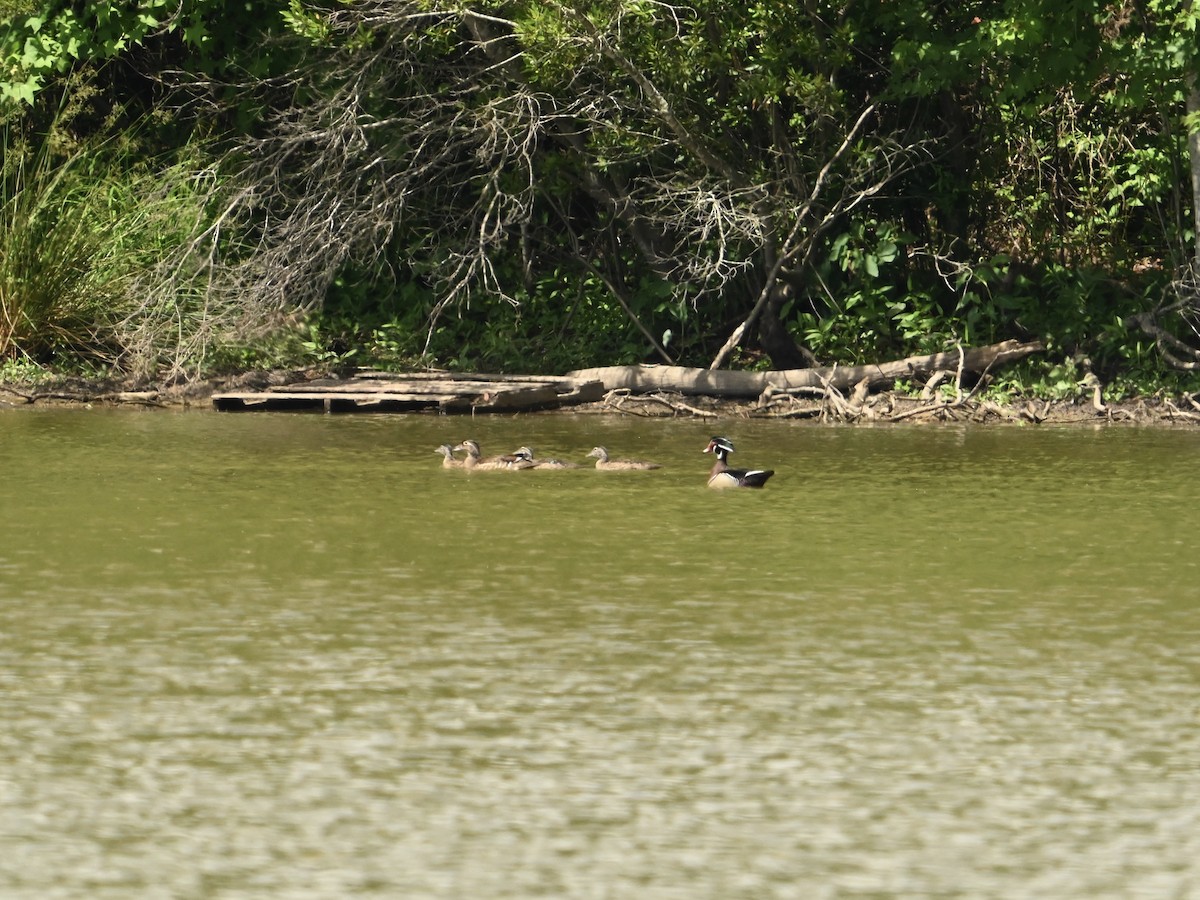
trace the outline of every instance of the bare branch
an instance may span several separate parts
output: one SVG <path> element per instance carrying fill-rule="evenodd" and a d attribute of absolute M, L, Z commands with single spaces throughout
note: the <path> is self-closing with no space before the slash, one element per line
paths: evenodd
<path fill-rule="evenodd" d="M 239 189 L 229 196 L 219 222 L 178 253 L 163 275 L 176 281 L 194 277 L 207 307 L 244 309 L 244 325 L 282 320 L 319 308 L 336 277 L 350 262 L 372 266 L 391 259 L 410 265 L 437 294 L 427 321 L 427 350 L 441 315 L 477 301 L 518 303 L 524 285 L 512 277 L 514 255 L 533 245 L 557 266 L 569 258 L 574 272 L 595 271 L 659 354 L 669 359 L 606 266 L 595 258 L 599 240 L 574 235 L 620 230 L 619 252 L 671 285 L 680 301 L 743 296 L 751 310 L 712 362 L 718 368 L 754 324 L 784 277 L 810 263 L 823 235 L 847 214 L 873 199 L 913 164 L 916 149 L 867 132 L 878 108 L 869 102 L 838 131 L 835 113 L 824 112 L 821 139 L 786 135 L 786 117 L 770 111 L 773 147 L 714 138 L 702 127 L 704 106 L 690 91 L 636 57 L 645 30 L 668 41 L 704 25 L 694 10 L 661 2 L 614 5 L 605 21 L 556 0 L 542 5 L 560 19 L 542 40 L 564 42 L 564 55 L 579 64 L 557 75 L 538 75 L 546 60 L 528 26 L 468 0 L 361 0 L 330 12 L 331 47 L 314 51 L 314 63 L 269 86 L 274 95 L 297 98 L 271 115 L 260 135 L 240 146 Z M 242 237 L 235 249 L 227 241 L 234 232 Z"/>

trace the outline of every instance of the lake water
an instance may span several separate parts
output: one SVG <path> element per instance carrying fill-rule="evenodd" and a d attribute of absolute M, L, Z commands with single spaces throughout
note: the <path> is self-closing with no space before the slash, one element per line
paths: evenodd
<path fill-rule="evenodd" d="M 806 423 L 659 421 L 582 416 L 486 418 L 21 410 L 0 415 L 0 898 L 448 898 L 1197 897 L 1200 882 L 1200 430 L 982 427 L 823 428 Z M 659 472 L 444 472 L 434 447 L 470 437 L 491 454 L 531 443 L 540 453 L 579 459 L 594 445 L 664 463 Z M 707 491 L 704 446 L 712 433 L 728 434 L 739 448 L 732 463 L 776 468 L 765 491 Z"/>

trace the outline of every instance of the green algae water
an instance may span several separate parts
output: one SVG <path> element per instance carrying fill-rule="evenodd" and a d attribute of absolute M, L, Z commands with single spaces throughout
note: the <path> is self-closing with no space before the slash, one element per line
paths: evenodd
<path fill-rule="evenodd" d="M 563 416 L 476 418 L 18 410 L 0 416 L 0 897 L 16 898 L 385 898 L 1182 897 L 1200 894 L 1200 433 L 1186 430 L 989 428 L 822 428 L 798 423 L 655 421 Z M 657 472 L 548 471 L 472 473 L 442 470 L 435 446 L 472 437 L 490 454 L 521 446 L 582 462 L 593 445 L 663 463 Z M 738 445 L 732 463 L 777 469 L 764 491 L 708 492 L 703 446 L 717 432 Z"/>

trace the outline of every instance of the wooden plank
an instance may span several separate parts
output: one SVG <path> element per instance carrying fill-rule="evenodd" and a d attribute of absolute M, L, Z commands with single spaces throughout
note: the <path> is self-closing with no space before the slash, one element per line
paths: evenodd
<path fill-rule="evenodd" d="M 458 397 L 454 394 L 443 394 L 371 393 L 345 392 L 340 393 L 322 392 L 295 391 L 286 393 L 279 392 L 265 393 L 222 393 L 213 395 L 214 402 L 229 404 L 236 402 L 249 406 L 260 406 L 287 403 L 308 403 L 319 406 L 330 400 L 349 401 L 365 404 L 377 404 L 382 402 L 399 403 L 414 403 L 426 405 L 436 405 L 441 402 Z"/>
<path fill-rule="evenodd" d="M 424 381 L 508 383 L 522 383 L 537 384 L 541 383 L 568 384 L 576 380 L 569 376 L 550 376 L 532 375 L 452 372 L 388 372 L 372 370 L 363 370 L 355 373 L 354 379 L 386 381 L 390 380 L 419 382 Z"/>
<path fill-rule="evenodd" d="M 290 394 L 298 392 L 314 394 L 361 394 L 366 395 L 392 393 L 423 394 L 442 394 L 459 392 L 464 388 L 456 383 L 430 383 L 426 384 L 394 381 L 385 382 L 381 381 L 374 382 L 341 381 L 319 382 L 306 382 L 302 387 L 295 385 L 279 385 L 266 387 L 262 393 L 275 394 Z"/>
<path fill-rule="evenodd" d="M 292 394 L 298 390 L 308 393 L 334 393 L 338 394 L 359 393 L 369 394 L 374 393 L 441 394 L 482 394 L 545 387 L 549 387 L 566 393 L 575 390 L 580 382 L 570 379 L 557 379 L 553 381 L 527 382 L 457 379 L 442 379 L 435 381 L 386 380 L 376 379 L 360 381 L 356 379 L 343 381 L 319 381 L 307 382 L 301 387 L 294 385 L 279 385 L 266 387 L 263 393 Z"/>
<path fill-rule="evenodd" d="M 605 395 L 603 382 L 556 378 L 514 379 L 480 381 L 439 378 L 416 382 L 404 380 L 360 379 L 334 380 L 270 387 L 262 391 L 233 391 L 214 394 L 212 399 L 215 409 L 227 411 L 262 409 L 323 409 L 328 412 L 364 410 L 401 411 L 438 409 L 448 412 L 503 412 L 551 408 L 566 404 L 597 401 Z"/>

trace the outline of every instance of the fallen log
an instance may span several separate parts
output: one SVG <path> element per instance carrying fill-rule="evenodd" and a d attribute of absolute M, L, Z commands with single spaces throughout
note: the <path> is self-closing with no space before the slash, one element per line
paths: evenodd
<path fill-rule="evenodd" d="M 819 388 L 849 391 L 864 382 L 868 390 L 879 390 L 901 379 L 926 378 L 939 370 L 961 371 L 978 374 L 1045 350 L 1041 342 L 1020 342 L 1011 340 L 983 347 L 969 348 L 863 366 L 833 367 L 757 372 L 715 370 L 649 364 L 590 368 L 568 372 L 567 377 L 589 381 L 602 381 L 606 391 L 625 390 L 635 393 L 664 391 L 688 395 L 703 395 L 728 398 L 757 398 L 767 391 L 782 392 Z"/>

